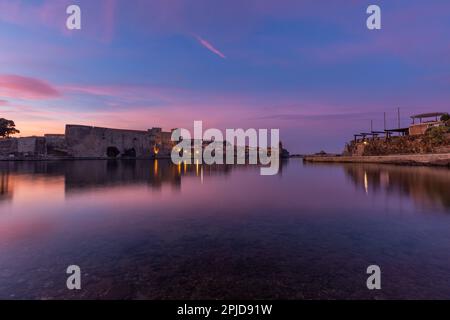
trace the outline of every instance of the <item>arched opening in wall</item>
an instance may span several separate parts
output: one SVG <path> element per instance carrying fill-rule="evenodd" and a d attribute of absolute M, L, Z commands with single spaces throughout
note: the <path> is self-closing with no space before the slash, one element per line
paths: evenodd
<path fill-rule="evenodd" d="M 107 157 L 112 158 L 116 158 L 120 153 L 120 151 L 115 147 L 112 146 L 107 148 Z"/>
<path fill-rule="evenodd" d="M 136 157 L 136 153 L 135 148 L 130 148 L 132 149 L 126 149 L 123 154 L 123 157 L 135 158 Z"/>

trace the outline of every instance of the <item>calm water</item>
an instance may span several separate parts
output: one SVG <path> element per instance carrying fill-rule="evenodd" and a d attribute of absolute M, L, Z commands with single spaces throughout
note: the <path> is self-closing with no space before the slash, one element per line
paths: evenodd
<path fill-rule="evenodd" d="M 221 167 L 173 166 L 164 161 L 89 161 L 0 163 L 0 298 L 28 298 L 39 299 L 70 298 L 133 299 L 260 298 L 320 299 L 331 298 L 450 298 L 450 169 L 366 165 L 304 165 L 300 160 L 292 159 L 284 164 L 278 176 L 260 176 L 257 167 Z M 66 267 L 72 264 L 80 265 L 82 272 L 82 290 L 75 292 L 66 290 Z M 366 267 L 373 263 L 382 268 L 382 290 L 373 292 L 366 289 Z"/>

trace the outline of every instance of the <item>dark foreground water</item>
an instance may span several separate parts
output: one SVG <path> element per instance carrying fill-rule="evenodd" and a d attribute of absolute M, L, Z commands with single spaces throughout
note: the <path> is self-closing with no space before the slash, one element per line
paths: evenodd
<path fill-rule="evenodd" d="M 450 298 L 450 173 L 448 169 L 367 165 L 304 165 L 300 160 L 292 159 L 285 163 L 277 176 L 260 176 L 257 167 L 229 167 L 173 166 L 164 161 L 111 161 L 23 162 L 0 163 L 0 298 L 21 299 L 86 298 L 116 299 L 278 298 L 301 299 L 361 298 Z M 82 273 L 82 291 L 69 291 L 66 287 L 66 268 L 73 264 L 80 266 Z M 381 267 L 382 290 L 369 291 L 366 286 L 366 267 L 374 263 Z"/>

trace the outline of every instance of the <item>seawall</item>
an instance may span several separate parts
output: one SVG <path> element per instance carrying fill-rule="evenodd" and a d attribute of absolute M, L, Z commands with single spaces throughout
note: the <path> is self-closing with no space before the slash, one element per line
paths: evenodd
<path fill-rule="evenodd" d="M 450 166 L 450 153 L 445 153 L 443 154 L 418 154 L 398 155 L 376 156 L 305 156 L 303 161 L 310 162 L 319 162 L 342 163 L 374 163 L 387 164 L 410 165 L 440 166 Z"/>

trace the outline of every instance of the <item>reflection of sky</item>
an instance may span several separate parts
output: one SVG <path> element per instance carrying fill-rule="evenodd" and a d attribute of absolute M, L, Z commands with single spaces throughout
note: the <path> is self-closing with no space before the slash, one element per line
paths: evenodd
<path fill-rule="evenodd" d="M 0 204 L 3 218 L 17 216 L 28 218 L 46 214 L 71 211 L 89 214 L 93 212 L 121 211 L 128 213 L 157 208 L 171 214 L 181 213 L 187 208 L 196 208 L 200 211 L 212 212 L 220 206 L 234 212 L 238 205 L 240 211 L 256 211 L 275 210 L 305 214 L 312 212 L 330 213 L 343 211 L 354 212 L 368 212 L 398 209 L 397 204 L 404 206 L 405 212 L 425 211 L 448 212 L 449 199 L 447 192 L 450 181 L 449 171 L 438 168 L 416 168 L 370 165 L 302 165 L 301 161 L 293 160 L 285 162 L 278 176 L 260 176 L 258 166 L 236 166 L 227 168 L 223 166 L 172 165 L 169 161 L 132 161 L 111 166 L 103 161 L 78 161 L 58 163 L 46 166 L 35 164 L 11 167 L 8 172 L 1 172 L 1 179 L 6 187 L 3 191 L 5 198 Z M 49 193 L 53 197 L 48 201 Z"/>
<path fill-rule="evenodd" d="M 344 142 L 355 132 L 367 130 L 373 118 L 376 129 L 382 127 L 383 111 L 388 112 L 388 123 L 394 126 L 397 106 L 403 109 L 404 124 L 409 123 L 405 116 L 418 112 L 446 110 L 449 98 L 450 8 L 448 1 L 377 1 L 382 8 L 383 30 L 373 32 L 365 28 L 367 1 L 343 1 L 335 2 L 296 0 L 270 1 L 228 1 L 136 0 L 132 2 L 121 0 L 77 1 L 82 9 L 82 30 L 76 33 L 65 30 L 65 6 L 73 1 L 25 1 L 3 0 L 0 5 L 0 107 L 4 116 L 15 120 L 23 135 L 62 132 L 65 123 L 144 129 L 156 125 L 168 129 L 178 126 L 190 128 L 193 120 L 205 120 L 205 126 L 226 127 L 279 127 L 284 144 L 294 152 L 312 152 L 322 148 L 339 152 Z"/>
<path fill-rule="evenodd" d="M 97 168 L 103 161 L 14 163 L 0 171 L 8 182 L 9 199 L 0 201 L 0 297 L 15 298 L 66 298 L 74 292 L 65 291 L 65 270 L 69 264 L 78 264 L 89 276 L 85 279 L 86 289 L 81 292 L 91 299 L 110 289 L 122 298 L 126 295 L 121 284 L 133 280 L 132 290 L 156 298 L 161 291 L 177 290 L 171 297 L 185 297 L 179 288 L 186 288 L 186 277 L 195 279 L 195 293 L 200 285 L 207 288 L 225 278 L 214 292 L 218 297 L 231 286 L 235 292 L 259 291 L 254 281 L 264 284 L 263 294 L 279 297 L 273 291 L 280 290 L 289 294 L 302 283 L 301 290 L 311 290 L 312 298 L 329 291 L 329 298 L 349 296 L 339 291 L 343 282 L 354 296 L 372 294 L 360 284 L 366 282 L 364 268 L 377 261 L 395 281 L 396 288 L 386 287 L 382 293 L 393 298 L 444 297 L 449 295 L 449 232 L 450 224 L 449 207 L 442 207 L 442 199 L 447 199 L 449 176 L 437 168 L 407 168 L 392 166 L 303 165 L 299 160 L 291 159 L 285 165 L 281 174 L 276 176 L 260 176 L 257 166 L 238 166 L 227 172 L 204 169 L 203 182 L 193 164 L 179 174 L 161 162 L 137 161 L 133 164 L 107 168 L 104 172 Z M 88 168 L 81 180 L 75 180 L 77 163 Z M 362 281 L 351 282 L 358 270 L 362 271 Z M 247 289 L 237 290 L 235 286 L 241 284 Z M 367 180 L 368 193 L 365 192 L 364 176 Z M 201 291 L 198 298 L 206 298 Z"/>

